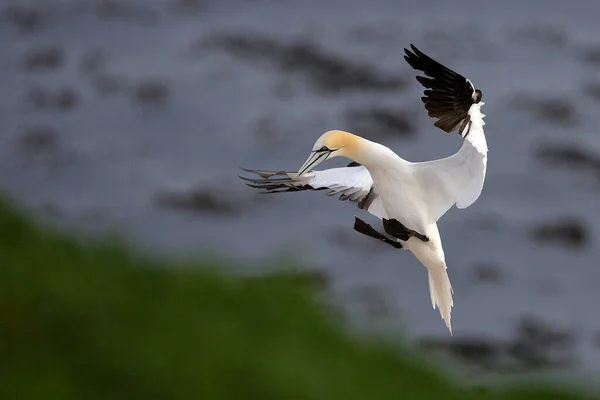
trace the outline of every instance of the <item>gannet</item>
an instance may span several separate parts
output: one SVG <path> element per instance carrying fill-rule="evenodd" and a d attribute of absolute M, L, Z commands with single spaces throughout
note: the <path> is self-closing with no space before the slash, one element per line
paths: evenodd
<path fill-rule="evenodd" d="M 488 147 L 484 133 L 482 92 L 468 79 L 439 63 L 411 45 L 411 50 L 405 49 L 405 59 L 411 67 L 426 74 L 415 78 L 425 88 L 422 100 L 429 116 L 438 120 L 433 124 L 447 133 L 457 131 L 464 140 L 459 150 L 449 157 L 425 162 L 409 162 L 384 145 L 341 130 L 329 130 L 317 139 L 308 158 L 297 172 L 244 170 L 259 175 L 256 179 L 242 177 L 250 187 L 264 189 L 268 193 L 329 189 L 329 195 L 340 194 L 340 199 L 358 203 L 358 207 L 381 219 L 385 235 L 355 216 L 354 230 L 399 248 L 408 249 L 427 269 L 431 301 L 434 309 L 438 307 L 443 320 L 452 336 L 451 315 L 454 293 L 449 279 L 445 256 L 436 222 L 454 205 L 461 209 L 468 207 L 478 199 L 482 191 L 486 173 Z M 313 170 L 317 165 L 333 157 L 345 157 L 353 161 L 347 167 Z"/>

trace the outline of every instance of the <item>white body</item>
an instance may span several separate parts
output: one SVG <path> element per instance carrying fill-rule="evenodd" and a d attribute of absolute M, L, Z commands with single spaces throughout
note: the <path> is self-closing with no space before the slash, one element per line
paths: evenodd
<path fill-rule="evenodd" d="M 395 219 L 407 228 L 428 237 L 428 242 L 412 236 L 406 241 L 397 240 L 407 249 L 427 268 L 431 300 L 433 307 L 437 306 L 444 321 L 451 333 L 451 309 L 453 305 L 452 289 L 448 275 L 445 256 L 436 222 L 454 205 L 465 209 L 478 199 L 482 190 L 486 173 L 488 149 L 483 127 L 485 123 L 480 109 L 484 102 L 472 103 L 468 111 L 468 123 L 459 134 L 465 139 L 459 151 L 446 158 L 424 162 L 410 162 L 401 158 L 388 147 L 342 131 L 328 131 L 318 139 L 309 157 L 298 173 L 246 170 L 259 174 L 262 179 L 252 180 L 250 186 L 275 192 L 280 191 L 329 188 L 331 195 L 340 194 L 340 199 L 358 202 L 359 206 L 380 219 Z M 312 167 L 327 159 L 338 156 L 349 158 L 362 165 L 316 171 Z M 286 175 L 285 178 L 269 179 L 276 175 Z"/>
<path fill-rule="evenodd" d="M 327 188 L 331 189 L 330 195 L 341 194 L 342 198 L 357 201 L 370 200 L 364 207 L 372 214 L 382 219 L 395 219 L 407 228 L 427 236 L 429 240 L 425 242 L 417 237 L 410 237 L 407 241 L 397 240 L 407 249 L 427 268 L 432 305 L 439 308 L 442 317 L 451 333 L 451 308 L 453 304 L 451 283 L 448 276 L 445 256 L 437 224 L 440 217 L 455 204 L 459 208 L 466 208 L 476 201 L 482 190 L 486 173 L 488 148 L 483 128 L 485 124 L 480 108 L 485 103 L 480 102 L 471 105 L 468 111 L 470 123 L 460 134 L 465 140 L 458 152 L 446 158 L 424 162 L 410 162 L 400 157 L 388 147 L 342 131 L 328 131 L 317 141 L 309 158 L 301 170 L 306 170 L 306 166 L 334 156 L 344 156 L 362 164 L 357 166 L 306 172 L 302 174 L 284 173 L 289 177 L 280 184 L 286 187 L 296 187 Z M 340 150 L 319 160 L 319 149 L 328 144 Z M 278 173 L 254 170 L 266 179 L 261 183 L 280 182 L 267 179 Z"/>
<path fill-rule="evenodd" d="M 465 208 L 472 204 L 480 195 L 485 178 L 488 150 L 483 128 L 484 122 L 480 108 L 483 103 L 471 105 L 469 112 L 472 123 L 469 133 L 459 151 L 447 158 L 421 163 L 411 163 L 398 156 L 390 149 L 378 143 L 369 142 L 369 151 L 357 161 L 364 165 L 373 179 L 373 185 L 378 191 L 387 219 L 396 219 L 407 227 L 427 236 L 429 241 L 425 242 L 413 236 L 406 241 L 398 240 L 428 269 L 430 292 L 433 307 L 438 306 L 442 317 L 451 331 L 450 315 L 453 304 L 451 284 L 448 277 L 445 256 L 437 224 L 437 220 L 454 204 L 461 208 Z"/>

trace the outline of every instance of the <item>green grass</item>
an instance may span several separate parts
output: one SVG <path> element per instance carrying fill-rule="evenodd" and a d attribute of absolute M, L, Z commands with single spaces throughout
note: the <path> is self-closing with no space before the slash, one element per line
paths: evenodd
<path fill-rule="evenodd" d="M 120 246 L 104 242 L 84 245 L 71 238 L 32 223 L 5 201 L 0 201 L 0 399 L 87 399 L 344 399 L 581 399 L 585 397 L 542 388 L 467 389 L 411 353 L 373 340 L 358 342 L 345 334 L 337 316 L 318 303 L 308 286 L 283 273 L 262 278 L 245 279 L 220 273 L 217 266 L 199 261 L 196 266 L 169 265 L 135 256 Z"/>

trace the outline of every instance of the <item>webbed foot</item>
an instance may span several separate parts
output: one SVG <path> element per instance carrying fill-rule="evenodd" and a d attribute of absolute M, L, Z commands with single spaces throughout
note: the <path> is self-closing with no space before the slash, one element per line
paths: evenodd
<path fill-rule="evenodd" d="M 383 223 L 384 229 L 388 234 L 399 239 L 403 241 L 407 241 L 411 237 L 415 237 L 425 242 L 429 241 L 428 237 L 414 230 L 408 228 L 400 222 L 394 219 L 383 219 Z"/>
<path fill-rule="evenodd" d="M 354 229 L 358 232 L 371 237 L 382 241 L 396 248 L 402 248 L 403 246 L 398 241 L 390 239 L 384 235 L 373 228 L 373 227 L 357 217 L 355 217 Z"/>

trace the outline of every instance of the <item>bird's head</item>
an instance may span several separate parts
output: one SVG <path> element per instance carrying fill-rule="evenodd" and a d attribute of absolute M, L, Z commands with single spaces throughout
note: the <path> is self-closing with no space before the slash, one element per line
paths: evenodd
<path fill-rule="evenodd" d="M 328 159 L 340 156 L 352 158 L 352 156 L 360 144 L 359 142 L 360 138 L 348 132 L 337 130 L 332 130 L 326 132 L 316 141 L 310 154 L 306 161 L 298 171 L 299 176 L 311 170 L 319 164 Z"/>

